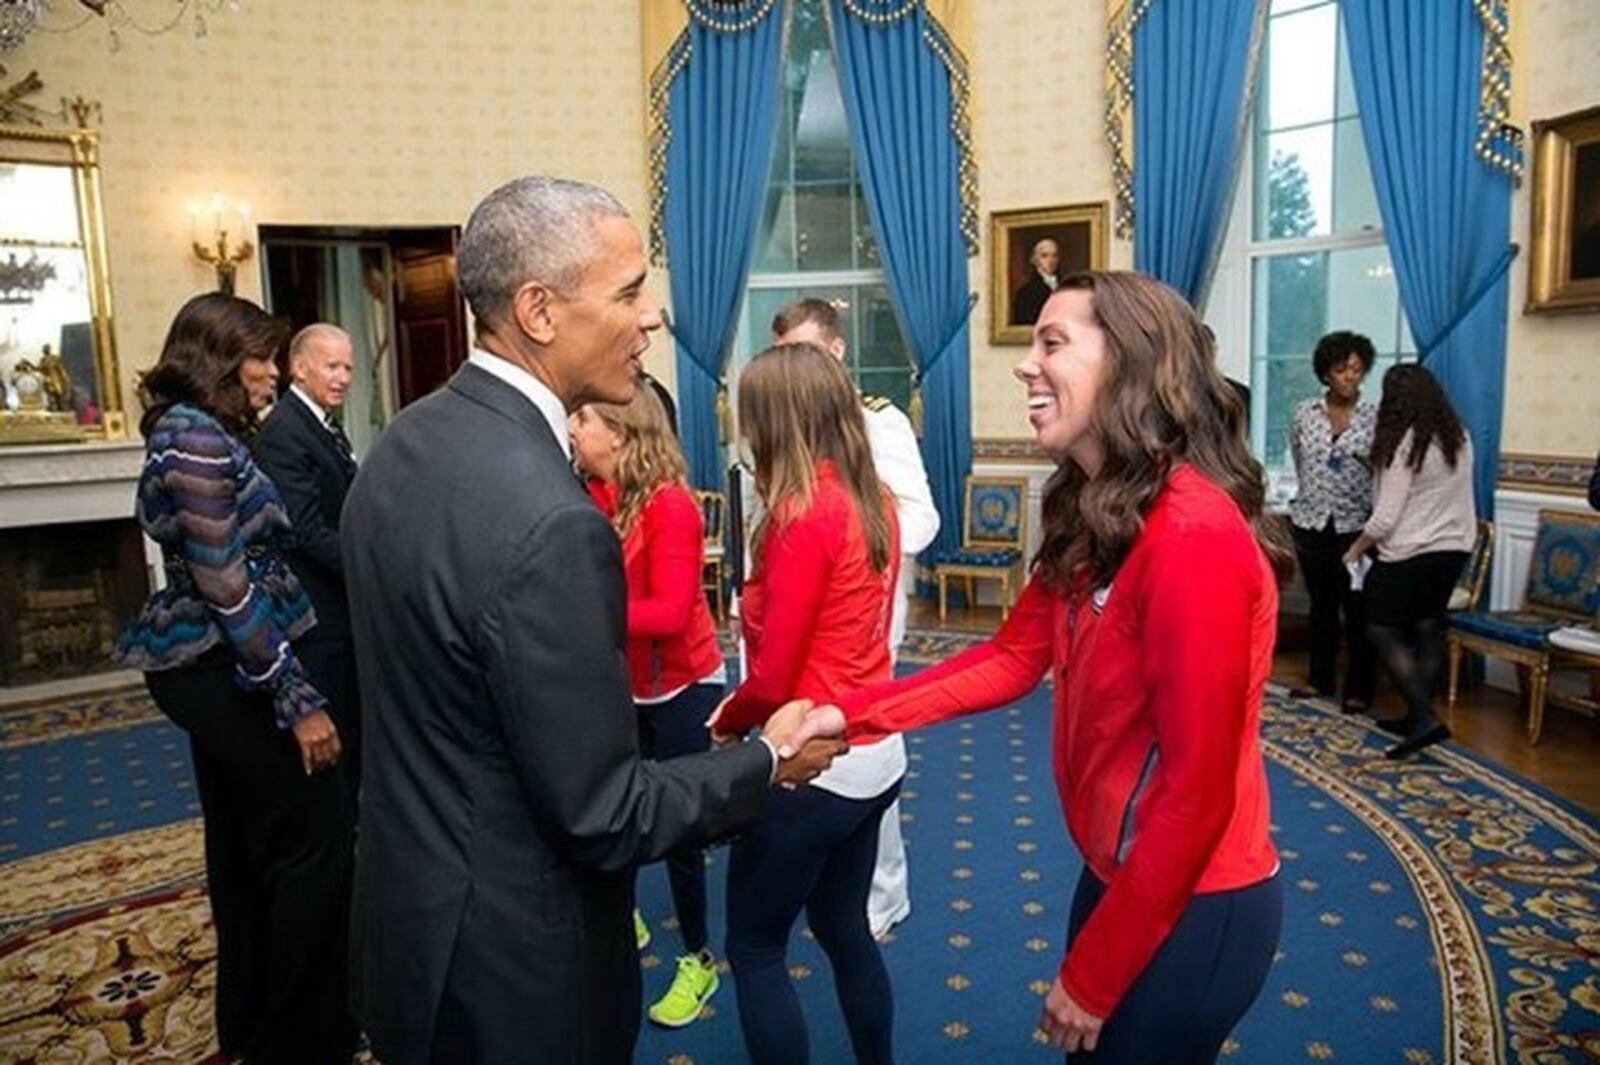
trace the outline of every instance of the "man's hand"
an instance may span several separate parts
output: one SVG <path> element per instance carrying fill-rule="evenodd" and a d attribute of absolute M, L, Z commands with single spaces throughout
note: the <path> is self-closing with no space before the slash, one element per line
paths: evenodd
<path fill-rule="evenodd" d="M 1051 1046 L 1069 1053 L 1094 1051 L 1104 1020 L 1087 1012 L 1072 999 L 1057 976 L 1047 995 L 1038 1025 Z"/>
<path fill-rule="evenodd" d="M 808 782 L 830 767 L 833 760 L 848 751 L 849 745 L 837 739 L 817 738 L 809 741 L 793 754 L 782 758 L 777 764 L 773 784 L 790 791 Z"/>

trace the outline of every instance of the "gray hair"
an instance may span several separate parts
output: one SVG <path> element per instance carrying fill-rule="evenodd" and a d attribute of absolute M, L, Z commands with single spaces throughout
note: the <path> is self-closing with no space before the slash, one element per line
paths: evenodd
<path fill-rule="evenodd" d="M 611 193 L 588 183 L 542 176 L 528 176 L 511 181 L 493 191 L 472 211 L 458 249 L 459 280 L 474 317 L 481 323 L 495 324 L 504 319 L 516 290 L 530 281 L 539 281 L 559 292 L 571 292 L 599 251 L 595 223 L 605 217 L 627 217 L 628 212 Z"/>
<path fill-rule="evenodd" d="M 347 332 L 338 326 L 330 323 L 318 322 L 306 326 L 295 334 L 289 345 L 289 355 L 291 362 L 324 342 L 342 340 L 350 343 L 350 338 Z"/>

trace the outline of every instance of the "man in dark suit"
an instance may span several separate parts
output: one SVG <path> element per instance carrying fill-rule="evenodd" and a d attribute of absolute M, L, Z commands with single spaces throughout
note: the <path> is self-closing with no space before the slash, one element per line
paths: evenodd
<path fill-rule="evenodd" d="M 1044 305 L 1057 288 L 1060 259 L 1059 245 L 1053 238 L 1042 238 L 1033 245 L 1029 255 L 1030 272 L 1027 280 L 1013 292 L 1011 324 L 1031 326 L 1036 323 Z"/>
<path fill-rule="evenodd" d="M 339 539 L 340 515 L 357 466 L 350 443 L 335 416 L 345 399 L 353 374 L 353 350 L 349 336 L 336 326 L 319 322 L 297 332 L 289 347 L 291 387 L 278 401 L 251 445 L 257 462 L 274 483 L 287 506 L 293 525 L 293 537 L 285 556 L 315 607 L 317 626 L 295 646 L 315 686 L 328 699 L 344 752 L 345 777 L 353 803 L 359 787 L 359 700 Z"/>
<path fill-rule="evenodd" d="M 356 1012 L 383 1062 L 626 1062 L 632 1054 L 640 1013 L 640 978 L 632 919 L 634 865 L 741 830 L 758 819 L 769 784 L 795 785 L 818 772 L 841 747 L 833 740 L 812 741 L 795 754 L 784 746 L 802 732 L 842 731 L 843 719 L 793 702 L 773 716 L 762 739 L 659 764 L 640 760 L 624 650 L 625 595 L 618 537 L 570 471 L 566 415 L 588 401 L 628 402 L 641 372 L 640 357 L 663 318 L 645 286 L 646 266 L 639 234 L 616 199 L 591 185 L 526 177 L 496 190 L 475 209 L 460 240 L 458 272 L 477 324 L 477 348 L 445 387 L 402 411 L 366 458 L 347 502 L 342 533 L 365 712 L 366 757 L 352 926 Z"/>

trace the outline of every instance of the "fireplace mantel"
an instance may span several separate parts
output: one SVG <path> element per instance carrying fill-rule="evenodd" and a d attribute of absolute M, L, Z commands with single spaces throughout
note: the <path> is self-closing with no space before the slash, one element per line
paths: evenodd
<path fill-rule="evenodd" d="M 136 486 L 143 459 L 143 442 L 135 441 L 98 444 L 61 444 L 0 447 L 0 527 L 25 527 L 73 522 L 124 519 L 133 517 Z"/>

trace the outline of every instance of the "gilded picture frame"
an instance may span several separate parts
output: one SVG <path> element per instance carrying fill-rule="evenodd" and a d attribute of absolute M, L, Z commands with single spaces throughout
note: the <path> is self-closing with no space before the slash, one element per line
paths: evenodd
<path fill-rule="evenodd" d="M 1600 105 L 1533 124 L 1532 209 L 1528 288 L 1525 313 L 1600 312 Z"/>
<path fill-rule="evenodd" d="M 0 126 L 0 192 L 13 206 L 0 211 L 0 390 L 0 445 L 126 439 L 127 429 L 115 341 L 97 133 L 91 129 Z"/>
<path fill-rule="evenodd" d="M 997 345 L 1027 345 L 1040 308 L 1051 289 L 1044 277 L 1050 253 L 1049 244 L 1054 244 L 1056 278 L 1087 269 L 1103 269 L 1107 263 L 1109 246 L 1109 204 L 1102 202 L 1053 207 L 998 211 L 991 214 L 990 265 L 990 342 Z"/>

